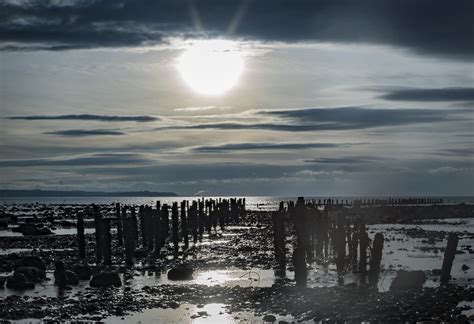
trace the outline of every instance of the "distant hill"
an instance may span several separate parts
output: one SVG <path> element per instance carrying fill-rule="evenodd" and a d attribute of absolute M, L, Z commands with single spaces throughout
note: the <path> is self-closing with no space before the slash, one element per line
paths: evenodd
<path fill-rule="evenodd" d="M 179 196 L 173 192 L 161 192 L 143 191 L 121 192 L 113 192 L 91 191 L 63 191 L 41 190 L 0 190 L 0 197 L 156 197 L 175 196 Z"/>

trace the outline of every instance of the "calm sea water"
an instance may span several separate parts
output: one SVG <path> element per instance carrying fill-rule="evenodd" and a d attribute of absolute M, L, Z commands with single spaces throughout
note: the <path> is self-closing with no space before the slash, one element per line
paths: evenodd
<path fill-rule="evenodd" d="M 67 205 L 78 204 L 112 204 L 116 203 L 140 205 L 155 205 L 157 200 L 164 204 L 170 204 L 177 201 L 188 200 L 192 201 L 204 197 L 190 196 L 180 196 L 176 197 L 20 197 L 0 198 L 0 204 L 20 204 L 31 203 L 54 204 L 63 204 Z M 246 198 L 246 206 L 248 210 L 272 210 L 277 209 L 280 201 L 296 200 L 297 197 L 256 196 L 255 196 L 239 196 L 236 198 Z M 451 203 L 449 204 L 461 203 L 474 204 L 474 196 L 463 196 L 456 197 L 452 196 L 450 197 L 439 197 L 444 199 L 444 203 Z M 367 198 L 382 199 L 387 197 L 330 197 L 332 199 L 346 200 L 351 201 L 355 199 Z M 216 199 L 223 198 L 235 198 L 231 196 L 207 196 L 203 198 L 212 198 Z M 313 200 L 323 199 L 328 197 L 304 197 L 307 199 L 315 199 Z"/>

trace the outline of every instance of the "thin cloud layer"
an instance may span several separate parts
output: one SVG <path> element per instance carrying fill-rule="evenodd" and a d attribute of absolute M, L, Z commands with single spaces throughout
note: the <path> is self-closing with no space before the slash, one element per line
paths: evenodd
<path fill-rule="evenodd" d="M 201 146 L 193 149 L 193 151 L 198 152 L 210 152 L 241 151 L 269 150 L 292 150 L 305 149 L 328 148 L 348 147 L 352 145 L 350 144 L 321 143 L 231 143 L 227 144 L 214 146 Z"/>
<path fill-rule="evenodd" d="M 93 121 L 116 122 L 126 122 L 130 121 L 139 122 L 150 122 L 159 120 L 159 118 L 155 116 L 145 115 L 139 115 L 135 116 L 131 115 L 103 115 L 81 114 L 70 114 L 68 115 L 37 115 L 21 116 L 17 116 L 7 117 L 7 119 L 18 120 L 72 120 Z"/>
<path fill-rule="evenodd" d="M 298 1 L 272 0 L 255 1 L 169 0 L 78 1 L 64 3 L 44 0 L 32 2 L 3 2 L 0 6 L 0 40 L 4 43 L 4 47 L 21 49 L 29 46 L 57 50 L 76 48 L 135 46 L 150 44 L 162 44 L 170 37 L 231 37 L 260 41 L 365 43 L 389 45 L 407 48 L 419 53 L 469 60 L 474 59 L 474 30 L 471 25 L 474 20 L 474 3 L 469 0 L 461 0 L 453 2 L 421 0 L 417 1 L 378 1 L 364 0 L 355 2 L 339 0 Z"/>

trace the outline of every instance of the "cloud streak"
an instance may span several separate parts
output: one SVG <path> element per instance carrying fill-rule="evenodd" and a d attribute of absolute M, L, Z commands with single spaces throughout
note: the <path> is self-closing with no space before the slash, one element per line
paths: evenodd
<path fill-rule="evenodd" d="M 145 115 L 104 115 L 82 114 L 70 114 L 66 115 L 38 115 L 20 116 L 16 116 L 6 117 L 7 119 L 16 120 L 71 120 L 92 121 L 115 122 L 127 122 L 131 121 L 136 122 L 151 122 L 159 120 L 159 118 L 155 116 Z"/>
<path fill-rule="evenodd" d="M 51 135 L 55 135 L 67 137 L 79 137 L 100 136 L 112 136 L 125 135 L 125 133 L 120 131 L 115 130 L 103 129 L 86 130 L 80 129 L 74 129 L 70 130 L 59 130 L 55 131 L 45 132 L 45 134 Z"/>
<path fill-rule="evenodd" d="M 474 101 L 474 88 L 458 87 L 450 87 L 446 88 L 437 88 L 415 89 L 411 88 L 407 89 L 394 89 L 379 97 L 379 98 L 387 100 L 396 101 L 428 101 L 433 102 L 438 101 L 442 102 L 451 101 Z"/>
<path fill-rule="evenodd" d="M 308 149 L 327 148 L 331 148 L 348 147 L 352 144 L 321 143 L 231 143 L 229 144 L 220 145 L 214 146 L 203 146 L 197 147 L 192 150 L 195 152 L 206 152 L 210 153 L 214 152 L 237 151 L 244 151 L 267 150 L 289 150 Z"/>

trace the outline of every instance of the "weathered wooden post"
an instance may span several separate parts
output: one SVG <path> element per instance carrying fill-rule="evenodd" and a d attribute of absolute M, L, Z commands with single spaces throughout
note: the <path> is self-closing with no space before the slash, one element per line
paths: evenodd
<path fill-rule="evenodd" d="M 191 206 L 189 209 L 189 213 L 188 213 L 191 230 L 193 238 L 193 243 L 196 244 L 198 239 L 197 217 L 197 206 L 196 201 L 193 201 Z"/>
<path fill-rule="evenodd" d="M 184 242 L 184 245 L 185 249 L 188 248 L 189 244 L 188 229 L 188 224 L 186 214 L 186 201 L 182 201 L 181 204 L 180 208 L 181 228 L 181 234 L 183 238 Z"/>
<path fill-rule="evenodd" d="M 145 216 L 145 208 L 142 204 L 139 208 L 140 229 L 140 230 L 142 237 L 142 246 L 145 250 L 148 246 L 148 239 L 147 232 L 148 230 L 146 225 Z"/>
<path fill-rule="evenodd" d="M 92 207 L 94 216 L 95 234 L 96 245 L 95 243 L 96 264 L 97 264 L 101 263 L 102 259 L 102 216 L 97 206 L 93 205 Z"/>
<path fill-rule="evenodd" d="M 121 210 L 120 203 L 116 203 L 116 215 L 117 221 L 116 219 L 117 229 L 117 234 L 118 246 L 122 246 L 123 244 L 122 224 L 121 217 Z"/>
<path fill-rule="evenodd" d="M 149 251 L 153 251 L 156 244 L 156 237 L 160 235 L 159 232 L 159 222 L 160 224 L 159 215 L 160 211 L 159 209 L 155 210 L 150 206 L 146 206 L 145 211 L 145 223 L 147 227 L 146 232 L 147 230 L 147 246 Z"/>
<path fill-rule="evenodd" d="M 451 273 L 452 266 L 455 256 L 459 239 L 457 234 L 453 233 L 451 233 L 450 235 L 449 233 L 447 245 L 445 252 L 441 271 L 441 283 L 444 284 L 448 284 L 451 277 L 450 273 Z"/>
<path fill-rule="evenodd" d="M 359 233 L 360 249 L 359 272 L 363 274 L 367 273 L 367 254 L 368 238 L 366 230 L 365 216 L 361 216 L 359 226 Z"/>
<path fill-rule="evenodd" d="M 164 203 L 161 209 L 161 225 L 162 229 L 161 236 L 162 234 L 161 241 L 162 246 L 168 238 L 169 236 L 170 227 L 169 224 L 169 216 L 168 205 Z"/>
<path fill-rule="evenodd" d="M 352 247 L 352 256 L 351 260 L 352 266 L 352 272 L 357 272 L 358 264 L 358 245 L 359 243 L 358 236 L 359 238 L 357 230 L 356 232 L 356 227 L 358 226 L 354 226 L 354 231 L 352 235 L 351 245 Z"/>
<path fill-rule="evenodd" d="M 78 249 L 79 258 L 81 261 L 85 260 L 86 256 L 85 247 L 85 242 L 84 221 L 84 216 L 82 212 L 78 212 L 80 213 L 77 213 L 77 229 Z"/>
<path fill-rule="evenodd" d="M 280 210 L 272 213 L 273 233 L 274 238 L 275 258 L 277 263 L 278 271 L 284 276 L 286 269 L 286 256 L 284 224 L 283 215 L 284 211 Z"/>
<path fill-rule="evenodd" d="M 162 224 L 163 224 L 161 206 L 157 204 L 157 209 L 155 210 L 150 209 L 150 213 L 151 221 L 150 219 L 152 230 L 153 240 L 151 240 L 152 244 L 151 242 L 152 248 L 149 250 L 154 250 L 154 252 L 155 256 L 159 256 L 164 243 L 163 235 L 163 231 Z M 166 207 L 165 205 L 162 207 Z"/>
<path fill-rule="evenodd" d="M 205 218 L 204 207 L 204 203 L 201 201 L 199 201 L 198 208 L 199 206 L 198 213 L 198 224 L 199 238 L 199 242 L 202 242 L 205 224 Z"/>
<path fill-rule="evenodd" d="M 295 276 L 296 286 L 301 288 L 306 287 L 307 281 L 306 254 L 306 221 L 305 208 L 306 210 L 304 199 L 303 197 L 299 197 L 296 205 L 291 215 L 294 223 L 297 238 L 296 247 L 293 254 L 293 263 L 295 271 Z"/>
<path fill-rule="evenodd" d="M 125 261 L 127 266 L 131 267 L 134 263 L 135 241 L 133 230 L 133 223 L 131 217 L 125 217 L 122 219 L 124 226 L 124 237 L 125 257 Z"/>
<path fill-rule="evenodd" d="M 131 206 L 133 207 L 130 207 L 131 212 L 131 216 L 132 228 L 135 242 L 138 241 L 139 238 L 138 233 L 138 224 L 136 215 L 135 211 L 135 207 Z"/>
<path fill-rule="evenodd" d="M 112 264 L 111 255 L 111 235 L 110 230 L 111 228 L 110 219 L 105 218 L 103 219 L 102 220 L 102 242 L 103 264 L 107 266 Z"/>
<path fill-rule="evenodd" d="M 337 270 L 338 272 L 342 272 L 344 268 L 345 259 L 346 253 L 346 243 L 345 241 L 346 235 L 344 226 L 345 222 L 344 215 L 338 213 L 337 218 L 337 225 L 335 238 L 336 240 L 335 244 L 336 250 L 336 264 Z"/>
<path fill-rule="evenodd" d="M 370 266 L 368 277 L 370 287 L 371 286 L 376 287 L 378 283 L 379 277 L 382 254 L 384 242 L 384 237 L 382 233 L 376 233 L 374 239 L 373 246 L 371 251 L 371 255 Z"/>
<path fill-rule="evenodd" d="M 178 206 L 177 202 L 173 202 L 172 209 L 172 236 L 174 248 L 174 252 L 175 256 L 178 254 L 179 246 L 179 217 Z"/>

